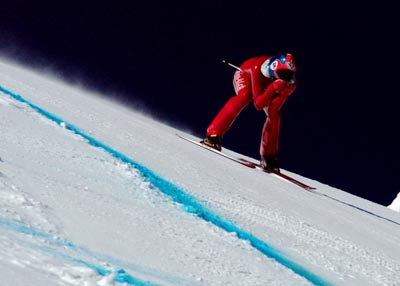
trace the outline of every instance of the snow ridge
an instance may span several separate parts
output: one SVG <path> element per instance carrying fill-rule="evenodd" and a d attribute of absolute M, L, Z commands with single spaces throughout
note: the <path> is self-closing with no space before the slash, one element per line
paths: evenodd
<path fill-rule="evenodd" d="M 249 242 L 255 248 L 268 257 L 274 259 L 281 264 L 316 285 L 332 285 L 322 278 L 310 272 L 294 262 L 286 258 L 284 254 L 270 246 L 250 233 L 243 230 L 238 227 L 233 223 L 218 216 L 207 209 L 196 199 L 183 190 L 159 176 L 144 166 L 139 164 L 130 158 L 88 135 L 75 126 L 66 122 L 59 117 L 45 110 L 23 98 L 23 97 L 0 86 L 0 91 L 23 103 L 27 104 L 33 109 L 44 116 L 87 140 L 89 144 L 102 149 L 109 153 L 116 158 L 130 165 L 141 173 L 143 177 L 163 193 L 169 196 L 176 202 L 182 205 L 182 209 L 187 212 L 195 215 L 223 229 L 228 232 L 233 233 L 239 238 Z M 137 284 L 140 285 L 154 285 L 152 284 Z"/>
<path fill-rule="evenodd" d="M 71 242 L 67 241 L 63 239 L 33 228 L 29 226 L 16 221 L 12 221 L 6 220 L 0 217 L 0 227 L 16 233 L 19 233 L 33 236 L 39 239 L 43 239 L 51 246 L 42 243 L 34 244 L 28 242 L 18 241 L 22 244 L 28 245 L 31 249 L 39 249 L 44 252 L 52 254 L 52 255 L 64 258 L 64 260 L 87 267 L 93 270 L 99 275 L 107 277 L 111 276 L 113 280 L 118 282 L 141 286 L 158 286 L 158 284 L 136 278 L 128 274 L 122 269 L 110 270 L 83 259 L 67 253 L 69 251 L 76 253 L 85 254 L 90 257 L 94 257 L 99 256 L 75 245 Z M 54 247 L 61 247 L 61 250 L 57 248 Z M 64 250 L 65 249 L 66 247 L 68 251 Z"/>
<path fill-rule="evenodd" d="M 33 257 L 41 257 L 36 251 L 44 252 L 56 257 L 61 257 L 68 262 L 84 266 L 91 269 L 97 274 L 106 277 L 112 276 L 113 281 L 134 285 L 145 286 L 159 286 L 157 284 L 139 279 L 128 274 L 123 269 L 111 270 L 98 265 L 94 262 L 88 261 L 94 259 L 104 261 L 113 262 L 120 265 L 125 263 L 118 261 L 113 261 L 109 258 L 80 247 L 54 234 L 56 232 L 50 222 L 46 220 L 41 212 L 42 208 L 39 204 L 24 194 L 14 186 L 8 183 L 7 178 L 3 176 L 3 180 L 0 180 L 1 196 L 5 203 L 1 204 L 0 219 L 0 228 L 11 233 L 14 238 L 13 241 L 7 243 L 13 243 L 17 242 L 21 245 L 26 246 Z M 5 213 L 10 213 L 9 205 L 22 205 L 26 212 L 17 213 L 13 215 L 11 220 L 4 218 Z M 82 273 L 87 270 L 75 268 L 75 276 L 94 276 L 93 273 Z M 44 231 L 29 225 L 31 220 L 35 223 L 41 222 L 38 226 L 47 230 Z M 33 237 L 35 242 L 25 241 L 26 236 Z M 14 254 L 10 253 L 2 253 L 2 256 L 7 255 L 13 258 Z M 53 266 L 52 272 L 56 272 L 60 271 Z M 15 250 L 19 247 L 15 245 L 9 249 Z M 68 276 L 65 272 L 59 276 Z M 41 265 L 37 265 L 36 268 L 40 269 Z M 25 249 L 20 251 L 28 252 Z M 83 259 L 81 256 L 87 257 Z"/>

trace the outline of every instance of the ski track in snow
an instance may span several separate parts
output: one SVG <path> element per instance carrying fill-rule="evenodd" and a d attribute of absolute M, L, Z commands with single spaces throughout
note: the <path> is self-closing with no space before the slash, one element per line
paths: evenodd
<path fill-rule="evenodd" d="M 136 170 L 129 165 L 116 159 L 103 150 L 89 145 L 87 140 L 45 118 L 25 104 L 0 94 L 0 123 L 2 140 L 0 146 L 0 268 L 10 272 L 9 277 L 15 277 L 13 265 L 18 265 L 23 273 L 30 272 L 43 273 L 43 278 L 37 274 L 38 283 L 46 284 L 47 275 L 53 277 L 62 285 L 107 285 L 116 282 L 137 285 L 206 285 L 236 285 L 234 281 L 242 281 L 244 285 L 289 285 L 311 285 L 306 280 L 257 251 L 247 242 L 239 239 L 234 233 L 228 233 L 206 221 L 188 213 L 185 207 L 161 193 Z M 325 269 L 322 273 L 331 273 L 328 277 L 336 277 L 336 284 L 356 280 L 359 285 L 398 285 L 400 269 L 399 258 L 361 244 L 353 242 L 350 237 L 339 236 L 320 228 L 298 216 L 286 213 L 271 197 L 269 205 L 260 204 L 250 195 L 253 191 L 250 185 L 248 190 L 232 189 L 230 196 L 211 192 L 204 195 L 201 201 L 220 216 L 229 218 L 233 222 L 294 257 L 300 258 L 315 269 L 319 266 Z M 115 252 L 111 244 L 127 240 L 134 241 L 138 245 L 131 250 L 123 249 Z M 168 266 L 168 260 L 174 264 L 185 265 L 185 271 L 192 271 L 193 275 L 180 275 Z M 89 113 L 78 107 L 74 112 L 90 121 L 97 122 L 99 114 Z M 157 247 L 157 240 L 186 241 L 185 245 L 176 244 L 167 249 Z M 17 86 L 20 91 L 36 92 L 33 88 L 9 77 L 9 82 Z M 49 104 L 63 108 L 64 102 L 57 97 L 43 94 Z M 262 177 L 282 192 L 288 191 L 287 196 L 298 196 L 283 188 L 281 184 L 266 176 Z M 186 166 L 178 166 L 184 173 L 189 167 L 194 177 L 201 176 L 202 170 Z M 66 197 L 79 213 L 70 213 L 67 206 L 60 205 Z M 120 230 L 125 227 L 133 228 L 138 235 L 134 237 L 125 237 L 127 233 Z M 89 233 L 81 238 L 72 231 L 78 227 L 74 224 L 81 224 L 81 230 Z M 311 197 L 316 203 L 325 199 L 304 192 L 304 200 Z M 113 251 L 112 255 L 102 255 L 98 249 L 90 249 L 92 245 L 102 245 L 101 252 Z M 103 214 L 91 210 L 90 203 L 100 204 Z M 99 216 L 110 229 L 99 232 Z M 106 120 L 98 123 L 106 129 L 112 129 L 112 122 Z M 18 176 L 25 176 L 28 172 L 32 180 L 29 186 Z M 230 264 L 214 264 L 210 257 L 220 260 L 226 259 Z M 207 188 L 218 189 L 215 181 L 211 180 Z M 113 177 L 112 181 L 99 179 L 99 171 L 105 177 Z M 348 206 L 342 205 L 337 208 L 347 213 Z M 102 236 L 110 236 L 110 241 L 100 242 Z M 40 134 L 31 135 L 28 128 L 32 128 Z M 147 256 L 160 258 L 159 262 L 150 259 L 146 261 Z M 133 257 L 127 261 L 114 257 Z M 121 136 L 129 139 L 132 134 L 126 133 Z M 113 209 L 113 202 L 118 203 L 118 210 Z M 395 235 L 384 239 L 396 241 Z M 241 251 L 223 252 L 230 248 Z M 79 239 L 79 247 L 71 242 Z M 242 263 L 241 261 L 252 261 L 252 265 Z M 4 281 L 14 285 L 17 280 Z M 8 151 L 9 146 L 14 146 L 13 152 Z M 218 281 L 220 275 L 229 276 Z M 73 237 L 63 238 L 71 232 Z M 65 164 L 59 165 L 60 157 Z M 63 219 L 64 214 L 70 221 Z"/>
<path fill-rule="evenodd" d="M 258 207 L 257 202 L 253 201 L 249 202 L 244 196 L 236 199 L 232 197 L 231 200 L 224 201 L 225 206 L 220 205 L 219 208 L 234 209 L 236 214 L 240 214 L 234 220 L 243 222 L 248 226 L 257 226 L 258 229 L 261 225 L 267 226 L 266 233 L 276 236 L 283 240 L 287 248 L 289 247 L 300 256 L 307 254 L 306 259 L 316 264 L 323 260 L 330 263 L 326 266 L 339 277 L 351 276 L 351 272 L 347 271 L 346 267 L 337 267 L 337 265 L 343 265 L 348 264 L 353 271 L 359 272 L 373 280 L 373 277 L 380 277 L 375 283 L 382 283 L 389 286 L 391 282 L 391 276 L 395 273 L 400 271 L 399 261 L 388 257 L 382 258 L 382 253 L 375 253 L 367 248 L 361 247 L 349 241 L 317 228 L 293 216 L 288 216 L 279 209 Z M 360 265 L 359 260 L 367 263 Z M 296 241 L 294 244 L 292 237 L 296 237 Z"/>

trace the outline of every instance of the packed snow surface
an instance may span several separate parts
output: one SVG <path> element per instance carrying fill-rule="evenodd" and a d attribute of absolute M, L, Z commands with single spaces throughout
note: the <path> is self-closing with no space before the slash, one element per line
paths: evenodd
<path fill-rule="evenodd" d="M 358 285 L 363 286 L 400 285 L 400 215 L 392 209 L 374 203 L 284 169 L 282 171 L 317 189 L 315 194 L 293 184 L 263 172 L 243 166 L 178 138 L 177 133 L 196 139 L 190 130 L 183 130 L 154 118 L 151 114 L 109 99 L 103 94 L 72 86 L 42 71 L 32 70 L 1 59 L 0 67 L 0 285 L 8 286 L 79 285 L 87 286 L 106 285 L 270 285 Z M 242 156 L 224 148 L 225 153 L 238 157 Z"/>

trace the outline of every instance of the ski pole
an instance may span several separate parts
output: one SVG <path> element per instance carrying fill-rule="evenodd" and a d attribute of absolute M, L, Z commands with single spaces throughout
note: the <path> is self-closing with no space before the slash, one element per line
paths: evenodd
<path fill-rule="evenodd" d="M 239 67 L 236 66 L 231 63 L 226 61 L 227 60 L 223 60 L 223 63 L 228 65 L 236 69 L 241 72 L 243 72 L 243 70 Z"/>

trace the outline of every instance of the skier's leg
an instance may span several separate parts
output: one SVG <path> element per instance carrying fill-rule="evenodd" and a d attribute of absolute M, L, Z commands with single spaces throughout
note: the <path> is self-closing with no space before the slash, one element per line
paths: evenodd
<path fill-rule="evenodd" d="M 260 154 L 263 158 L 263 156 L 276 156 L 279 146 L 280 127 L 281 117 L 281 108 L 289 95 L 278 95 L 272 99 L 270 105 L 264 108 L 264 110 L 267 116 L 262 132 L 262 138 L 260 146 Z"/>
<path fill-rule="evenodd" d="M 260 155 L 262 156 L 275 155 L 278 150 L 279 139 L 280 125 L 280 111 L 278 110 L 270 111 L 272 110 L 266 110 L 269 108 L 264 108 L 267 115 L 262 132 L 262 138 L 260 148 Z"/>
<path fill-rule="evenodd" d="M 210 124 L 207 129 L 207 135 L 215 134 L 221 136 L 228 130 L 235 120 L 241 111 L 250 103 L 252 99 L 251 94 L 251 84 L 250 80 L 244 73 L 237 71 L 234 77 L 234 87 L 237 94 L 236 96 L 232 96 L 225 104 L 215 117 Z"/>

